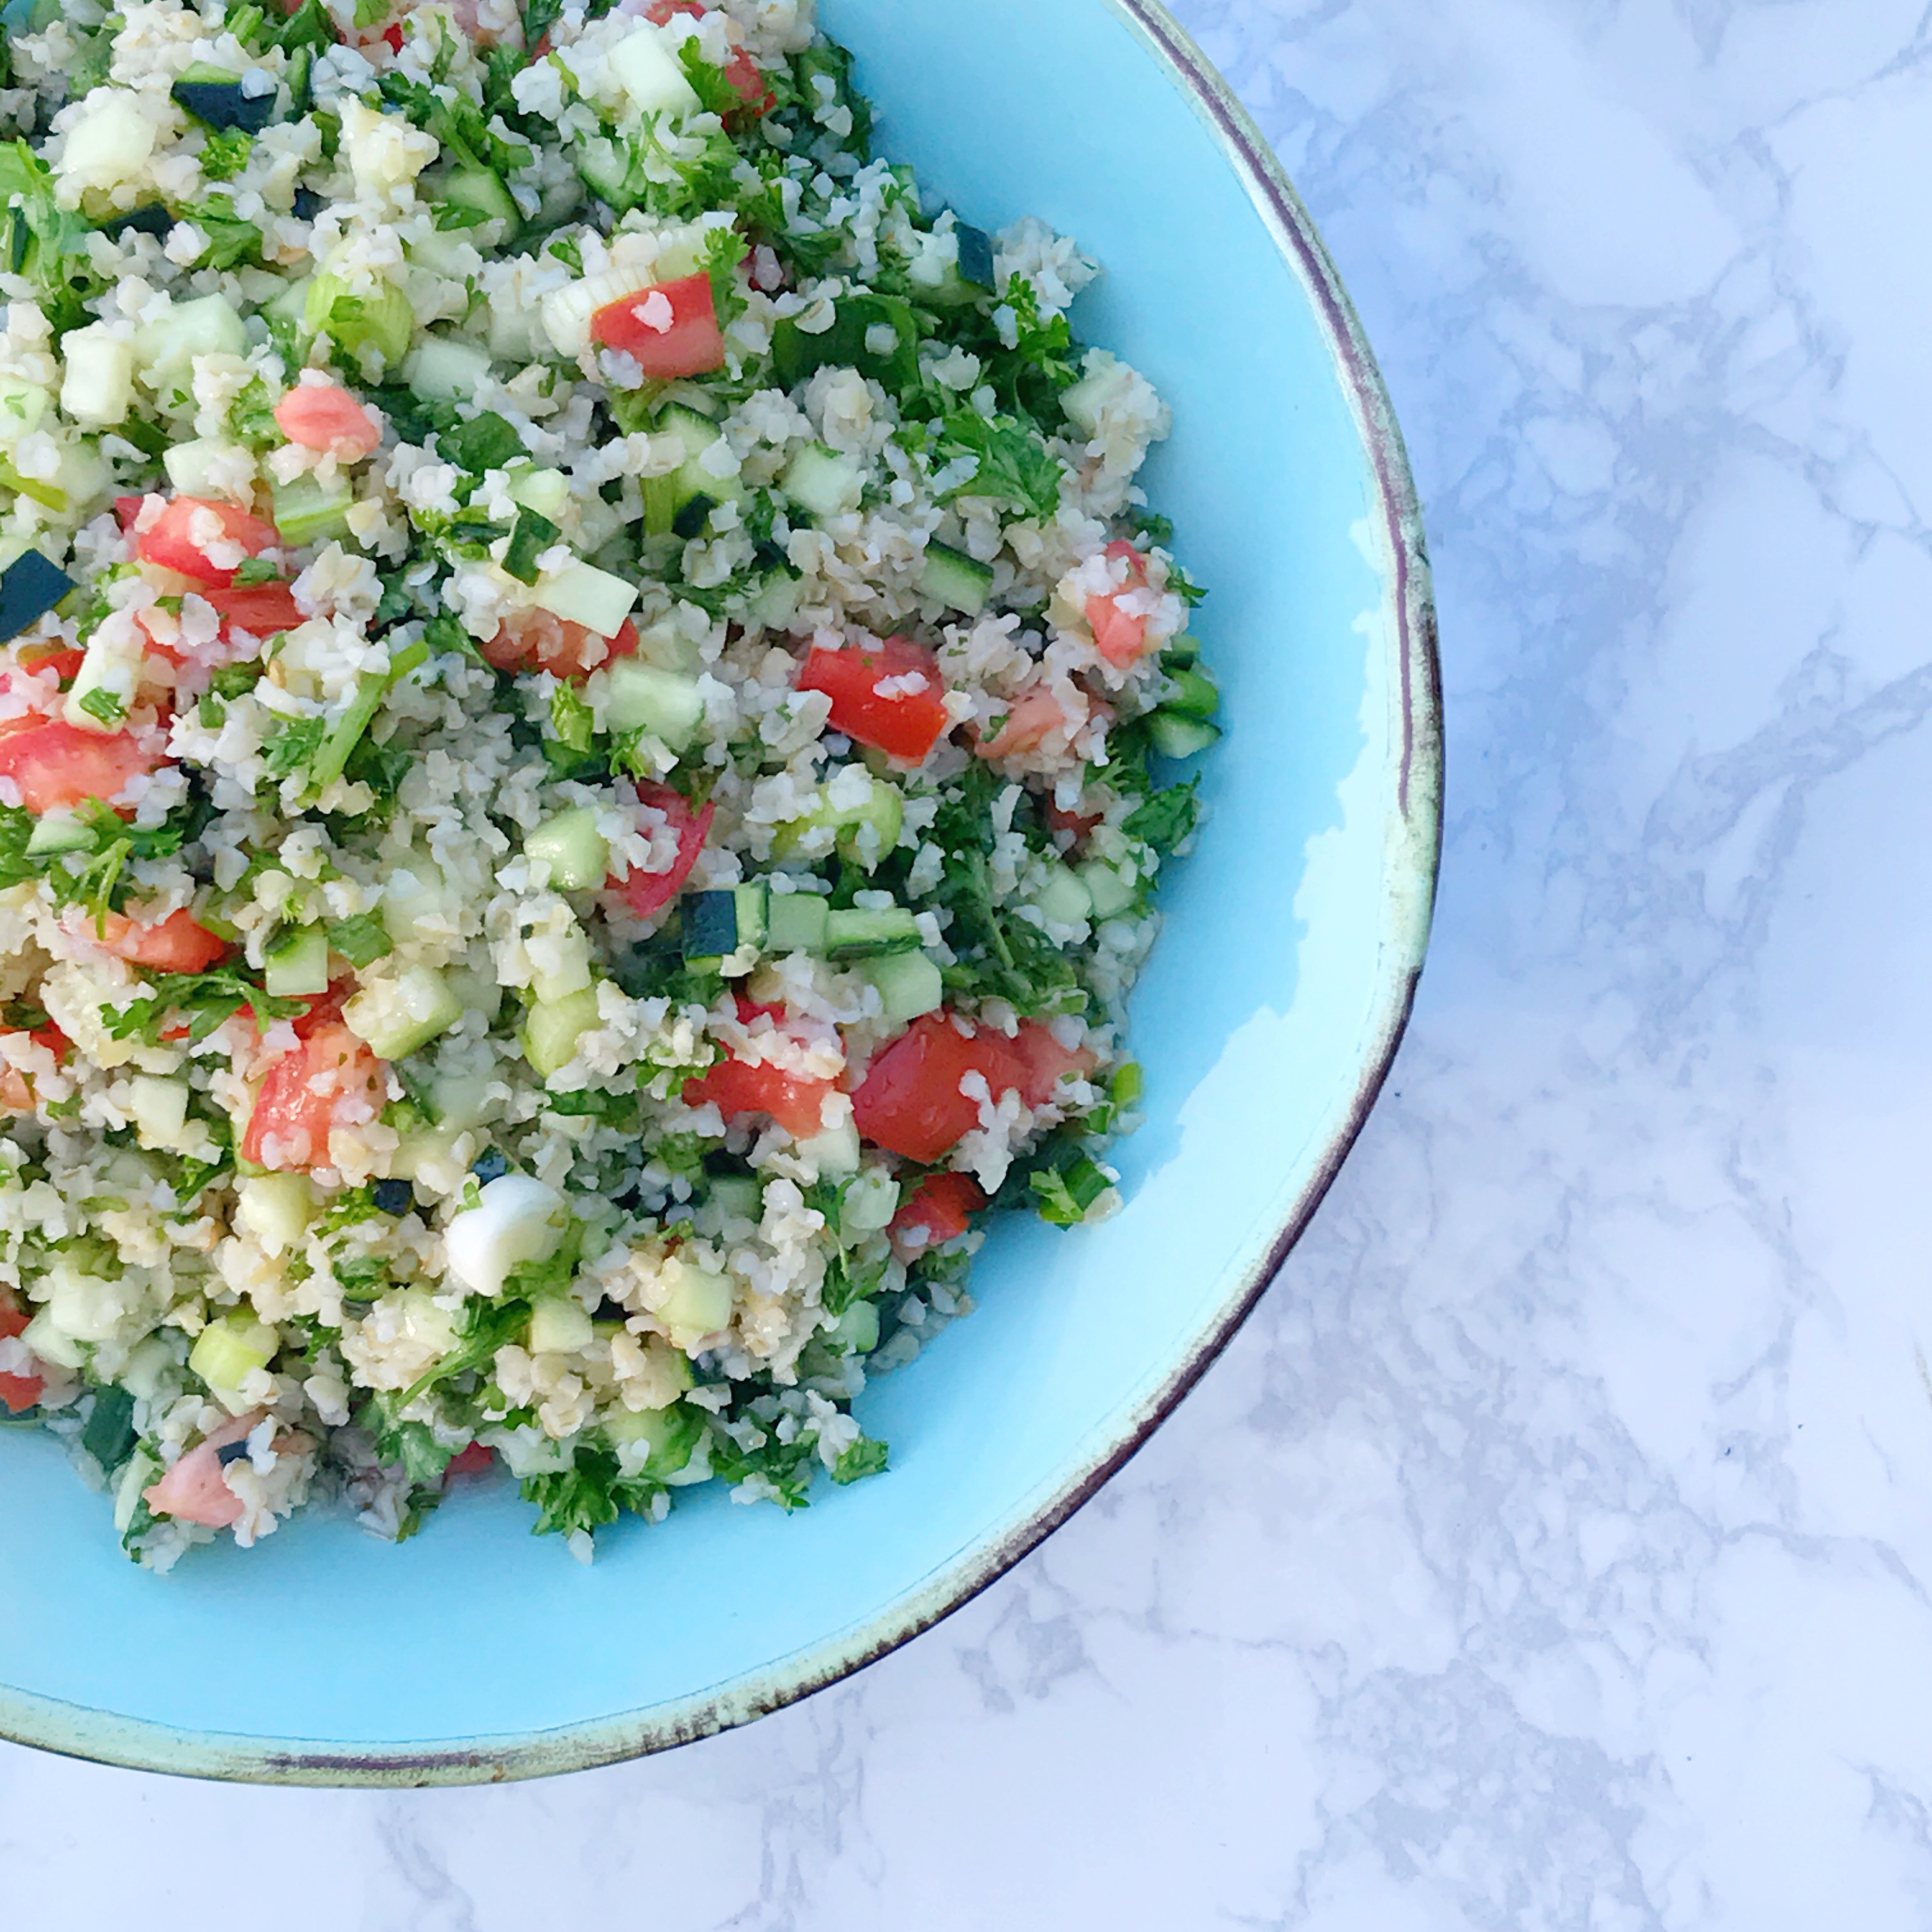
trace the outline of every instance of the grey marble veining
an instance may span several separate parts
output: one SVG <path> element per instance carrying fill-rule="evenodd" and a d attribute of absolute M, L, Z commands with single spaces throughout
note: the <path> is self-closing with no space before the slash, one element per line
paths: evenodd
<path fill-rule="evenodd" d="M 1308 1238 L 1228 1355 L 1128 1472 L 1028 1564 L 932 1634 L 803 1707 L 668 1758 L 536 1787 L 394 1797 L 194 1787 L 0 1750 L 0 1889 L 10 1921 L 185 1928 L 266 1911 L 285 1932 L 478 1932 L 573 1924 L 800 1932 L 1227 1927 L 1390 1932 L 1485 1928 L 1923 1928 L 1932 1916 L 1932 1376 L 1926 1360 L 1932 902 L 1932 546 L 1919 505 L 1932 498 L 1932 49 L 1920 0 L 1182 0 L 1178 8 L 1276 140 L 1349 280 L 1410 436 L 1438 569 L 1451 740 L 1448 850 L 1438 939 L 1414 1028 L 1384 1105 Z"/>

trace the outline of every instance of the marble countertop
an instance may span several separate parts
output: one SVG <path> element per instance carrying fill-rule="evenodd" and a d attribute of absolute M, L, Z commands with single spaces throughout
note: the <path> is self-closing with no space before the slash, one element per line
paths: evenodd
<path fill-rule="evenodd" d="M 1030 1562 L 940 1628 L 848 1682 L 750 1729 L 650 1762 L 538 1786 L 393 1796 L 201 1787 L 0 1750 L 0 1874 L 18 1923 L 191 1928 L 268 1900 L 281 1932 L 479 1932 L 568 1924 L 789 1932 L 1229 1927 L 1428 1932 L 1462 1928 L 1920 1928 L 1932 1920 L 1932 1383 L 1926 1357 L 1928 1166 L 1932 544 L 1916 500 L 1932 496 L 1932 40 L 1918 0 L 1180 0 L 1178 7 L 1275 140 L 1334 251 L 1382 357 L 1414 453 L 1438 572 L 1451 752 L 1448 848 L 1438 937 L 1414 1028 L 1384 1102 L 1310 1234 L 1227 1357 L 1126 1472 Z"/>

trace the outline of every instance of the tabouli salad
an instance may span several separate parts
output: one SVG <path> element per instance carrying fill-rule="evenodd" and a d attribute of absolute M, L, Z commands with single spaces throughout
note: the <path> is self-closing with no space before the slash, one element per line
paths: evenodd
<path fill-rule="evenodd" d="M 1096 268 L 1035 220 L 992 236 L 922 202 L 910 173 L 869 154 L 870 112 L 806 0 L 434 4 L 14 0 L 0 117 L 0 1411 L 62 1435 L 136 1558 L 158 1569 L 224 1531 L 248 1546 L 310 1498 L 345 1499 L 380 1534 L 406 1535 L 459 1474 L 500 1465 L 579 1556 L 623 1511 L 661 1520 L 676 1488 L 712 1478 L 787 1507 L 885 1467 L 852 1401 L 968 1305 L 964 1280 L 991 1210 L 1021 1206 L 1072 1228 L 1118 1205 L 1103 1153 L 1140 1091 L 1120 1032 L 1124 994 L 1154 935 L 1154 882 L 1197 818 L 1178 766 L 1214 740 L 1216 696 L 1186 626 L 1196 596 L 1134 481 L 1166 412 L 1139 374 L 1072 338 L 1066 312 Z"/>

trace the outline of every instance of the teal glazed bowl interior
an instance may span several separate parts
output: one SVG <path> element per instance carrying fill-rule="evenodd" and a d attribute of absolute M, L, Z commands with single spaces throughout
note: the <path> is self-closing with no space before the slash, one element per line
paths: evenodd
<path fill-rule="evenodd" d="M 1034 212 L 1076 238 L 1106 269 L 1074 312 L 1077 332 L 1145 370 L 1173 406 L 1175 428 L 1144 478 L 1190 573 L 1212 590 L 1196 625 L 1225 688 L 1228 738 L 1204 764 L 1210 820 L 1164 892 L 1167 929 L 1132 1004 L 1133 1041 L 1148 1076 L 1147 1124 L 1117 1151 L 1127 1207 L 1104 1227 L 1066 1234 L 1015 1216 L 998 1227 L 977 1264 L 977 1312 L 861 1399 L 865 1426 L 892 1445 L 888 1475 L 818 1497 L 797 1516 L 688 1492 L 665 1525 L 607 1532 L 589 1568 L 529 1532 L 530 1512 L 506 1484 L 459 1492 L 415 1540 L 383 1545 L 343 1520 L 298 1520 L 249 1552 L 223 1543 L 158 1579 L 122 1558 L 106 1516 L 47 1437 L 0 1433 L 0 1736 L 130 1766 L 272 1781 L 406 1784 L 530 1776 L 639 1754 L 742 1721 L 838 1678 L 941 1617 L 1022 1556 L 1128 1456 L 1231 1335 L 1312 1210 L 1371 1105 L 1400 1036 L 1426 939 L 1438 847 L 1441 749 L 1432 633 L 1418 515 L 1387 401 L 1330 264 L 1258 136 L 1164 14 L 1134 0 L 822 0 L 826 28 L 851 47 L 880 116 L 880 151 L 915 165 L 928 198 L 991 230 Z"/>

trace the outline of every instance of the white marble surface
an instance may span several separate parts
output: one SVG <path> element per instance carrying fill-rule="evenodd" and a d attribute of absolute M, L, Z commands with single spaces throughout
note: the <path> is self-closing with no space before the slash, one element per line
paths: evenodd
<path fill-rule="evenodd" d="M 1932 55 L 1922 0 L 1184 0 L 1180 10 L 1258 112 L 1325 230 L 1380 351 L 1412 442 L 1438 566 L 1451 733 L 1450 835 L 1436 951 L 1394 1088 L 1310 1236 L 1228 1356 L 1129 1472 L 1032 1562 L 924 1640 L 800 1708 L 670 1758 L 532 1788 L 391 1796 L 200 1788 L 0 1750 L 0 1888 L 10 1922 L 189 1928 L 261 1910 L 284 1932 L 488 1932 L 572 1924 L 793 1932 L 1237 1926 L 1388 1932 L 1501 1928 L 1922 1928 L 1932 1918 L 1932 1418 L 1927 1348 L 1928 750 L 1932 471 Z"/>

